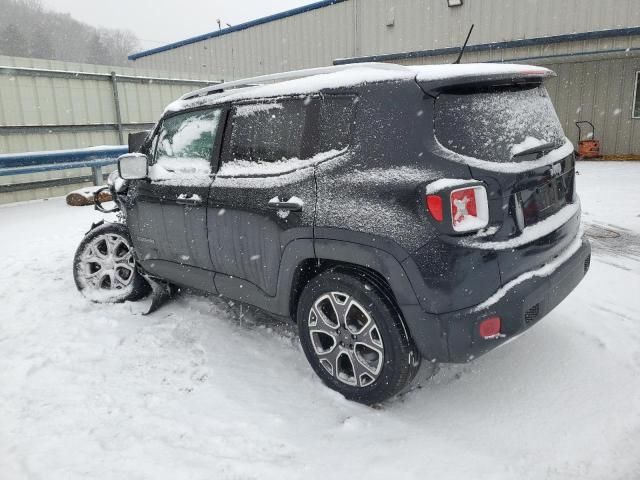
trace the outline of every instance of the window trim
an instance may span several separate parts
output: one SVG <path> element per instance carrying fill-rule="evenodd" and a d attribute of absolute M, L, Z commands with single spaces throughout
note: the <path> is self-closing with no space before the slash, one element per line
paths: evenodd
<path fill-rule="evenodd" d="M 637 103 L 639 99 L 638 96 L 638 90 L 640 87 L 640 71 L 635 71 L 635 81 L 633 99 L 631 117 L 633 119 L 640 119 L 640 107 Z M 635 110 L 638 105 L 638 111 Z"/>

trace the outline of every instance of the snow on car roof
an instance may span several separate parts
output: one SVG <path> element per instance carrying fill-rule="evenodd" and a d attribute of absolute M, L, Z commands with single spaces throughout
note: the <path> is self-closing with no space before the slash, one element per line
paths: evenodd
<path fill-rule="evenodd" d="M 165 113 L 173 112 L 205 105 L 213 105 L 225 102 L 296 95 L 307 95 L 330 89 L 359 86 L 364 84 L 391 81 L 415 80 L 421 82 L 460 78 L 478 75 L 524 75 L 545 76 L 552 75 L 552 71 L 542 67 L 514 64 L 491 64 L 485 63 L 415 66 L 405 66 L 389 64 L 376 64 L 372 63 L 335 67 L 324 67 L 248 79 L 244 84 L 240 81 L 209 87 L 185 96 L 167 106 Z M 261 77 L 270 80 L 285 79 L 274 83 L 258 85 L 250 85 L 252 80 L 259 80 Z M 224 90 L 225 85 L 242 87 Z"/>
<path fill-rule="evenodd" d="M 529 75 L 534 76 L 549 76 L 554 73 L 547 68 L 529 65 L 513 64 L 477 63 L 469 64 L 456 64 L 413 66 L 407 67 L 416 73 L 416 80 L 420 82 L 442 80 L 452 78 L 457 78 L 473 76 L 487 76 L 504 75 L 525 76 Z"/>
<path fill-rule="evenodd" d="M 228 90 L 221 92 L 193 98 L 186 98 L 175 101 L 167 107 L 167 112 L 180 110 L 205 105 L 212 105 L 225 102 L 261 98 L 269 98 L 293 95 L 304 95 L 316 93 L 322 90 L 354 86 L 378 82 L 408 80 L 415 78 L 415 73 L 409 69 L 404 68 L 390 69 L 380 69 L 366 66 L 361 68 L 355 68 L 308 76 L 269 84 L 250 86 Z"/>

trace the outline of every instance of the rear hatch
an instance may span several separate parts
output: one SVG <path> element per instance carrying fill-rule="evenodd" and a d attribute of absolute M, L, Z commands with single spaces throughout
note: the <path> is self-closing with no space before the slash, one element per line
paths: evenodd
<path fill-rule="evenodd" d="M 571 243 L 579 227 L 578 207 L 574 194 L 574 162 L 573 147 L 565 136 L 542 80 L 552 74 L 546 69 L 523 70 L 518 65 L 518 70 L 507 75 L 481 76 L 470 75 L 433 82 L 421 82 L 423 89 L 434 98 L 434 132 L 443 156 L 467 164 L 474 179 L 481 180 L 488 186 L 489 200 L 493 205 L 490 222 L 494 234 L 460 240 L 478 247 L 497 251 L 502 282 L 507 282 L 526 271 L 540 267 L 554 258 Z"/>

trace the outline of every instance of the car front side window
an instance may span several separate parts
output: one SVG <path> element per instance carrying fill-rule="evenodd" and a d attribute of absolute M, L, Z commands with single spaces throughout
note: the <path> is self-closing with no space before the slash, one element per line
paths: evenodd
<path fill-rule="evenodd" d="M 221 109 L 202 110 L 175 115 L 164 120 L 158 134 L 153 163 L 150 174 L 152 180 L 166 180 L 178 177 L 183 178 L 198 176 L 207 176 L 211 174 L 211 165 L 217 136 L 220 129 Z"/>

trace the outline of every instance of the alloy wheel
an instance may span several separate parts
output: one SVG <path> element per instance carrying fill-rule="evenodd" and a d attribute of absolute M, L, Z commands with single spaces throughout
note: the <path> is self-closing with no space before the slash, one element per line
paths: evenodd
<path fill-rule="evenodd" d="M 314 351 L 326 372 L 341 382 L 354 387 L 365 387 L 375 382 L 379 376 L 384 362 L 384 347 L 379 329 L 372 317 L 360 303 L 348 294 L 340 292 L 331 292 L 322 295 L 315 300 L 308 317 L 309 334 Z"/>
<path fill-rule="evenodd" d="M 119 291 L 129 286 L 135 277 L 135 262 L 131 245 L 127 239 L 117 234 L 109 233 L 98 236 L 88 244 L 81 258 L 80 271 L 86 287 L 99 291 Z"/>

